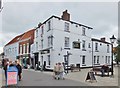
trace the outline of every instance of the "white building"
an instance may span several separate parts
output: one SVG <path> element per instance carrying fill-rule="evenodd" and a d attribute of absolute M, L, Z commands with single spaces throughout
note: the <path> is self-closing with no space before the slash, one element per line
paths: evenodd
<path fill-rule="evenodd" d="M 18 42 L 23 34 L 18 36 L 17 36 L 10 41 L 10 42 L 5 45 L 3 49 L 5 50 L 3 50 L 4 52 L 4 58 L 11 59 L 9 60 L 15 61 L 19 54 L 19 42 Z"/>
<path fill-rule="evenodd" d="M 80 65 L 80 67 L 84 67 L 99 66 L 105 64 L 105 63 L 110 64 L 111 60 L 111 47 L 110 49 L 111 44 L 102 40 L 95 39 L 91 38 L 92 33 L 93 29 L 91 27 L 84 25 L 71 21 L 70 20 L 70 15 L 67 11 L 64 11 L 62 17 L 52 16 L 49 18 L 44 22 L 40 24 L 39 25 L 35 32 L 35 38 L 34 42 L 35 48 L 34 54 L 35 52 L 35 59 L 37 58 L 38 61 L 40 65 L 45 65 L 47 69 L 48 68 L 53 69 L 53 66 L 58 62 L 64 62 L 69 65 L 73 64 L 76 65 Z M 100 52 L 96 51 L 95 52 L 96 46 L 99 51 Z M 38 64 L 37 62 L 36 64 Z"/>
<path fill-rule="evenodd" d="M 93 45 L 92 52 L 93 50 L 92 54 L 93 52 L 92 56 L 93 62 L 93 66 L 97 66 L 105 64 L 110 65 L 111 65 L 111 57 L 112 53 L 111 55 L 112 51 L 112 47 L 111 44 L 105 41 L 105 38 L 101 38 L 100 40 L 92 38 L 92 47 Z"/>

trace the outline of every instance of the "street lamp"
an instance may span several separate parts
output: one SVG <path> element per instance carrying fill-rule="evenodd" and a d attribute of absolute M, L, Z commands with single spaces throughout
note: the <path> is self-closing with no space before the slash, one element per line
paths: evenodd
<path fill-rule="evenodd" d="M 68 74 L 68 70 L 69 60 L 69 55 L 73 55 L 71 53 L 67 51 L 67 72 Z"/>
<path fill-rule="evenodd" d="M 111 75 L 113 75 L 113 43 L 115 42 L 116 38 L 115 39 L 114 34 L 110 39 L 112 47 L 112 56 L 111 60 L 112 58 L 111 63 L 111 69 L 112 71 Z"/>

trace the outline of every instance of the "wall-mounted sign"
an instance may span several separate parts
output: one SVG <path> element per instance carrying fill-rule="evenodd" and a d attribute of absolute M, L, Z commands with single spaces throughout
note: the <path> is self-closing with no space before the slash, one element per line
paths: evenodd
<path fill-rule="evenodd" d="M 73 42 L 73 48 L 80 49 L 80 42 Z"/>

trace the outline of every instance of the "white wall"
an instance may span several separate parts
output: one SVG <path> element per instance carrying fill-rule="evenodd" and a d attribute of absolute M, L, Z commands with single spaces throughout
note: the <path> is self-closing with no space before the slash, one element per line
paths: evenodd
<path fill-rule="evenodd" d="M 15 61 L 16 60 L 16 56 L 18 56 L 18 54 L 19 48 L 18 43 L 14 43 L 9 45 L 8 45 L 4 47 L 5 58 L 9 58 L 10 60 Z M 7 53 L 6 51 L 7 49 Z M 11 49 L 11 50 L 10 51 L 10 49 Z"/>
<path fill-rule="evenodd" d="M 100 62 L 99 65 L 101 65 L 105 64 L 105 58 L 106 56 L 110 56 L 111 59 L 111 52 L 110 50 L 110 53 L 107 53 L 107 45 L 104 43 L 102 43 L 102 46 L 98 46 L 99 50 L 99 52 L 94 52 L 95 42 L 97 41 L 94 41 L 93 45 L 93 58 L 92 58 L 92 43 L 91 39 L 92 31 L 94 31 L 94 29 L 90 29 L 86 28 L 86 34 L 84 37 L 82 34 L 82 26 L 78 26 L 78 24 L 76 28 L 76 24 L 71 24 L 70 22 L 57 19 L 58 18 L 52 18 L 51 20 L 50 18 L 51 24 L 51 29 L 52 30 L 48 31 L 48 20 L 45 24 L 41 25 L 44 26 L 44 33 L 42 37 L 41 36 L 41 26 L 39 29 L 39 33 L 38 31 L 39 36 L 38 38 L 34 37 L 37 38 L 34 40 L 39 42 L 39 50 L 38 48 L 39 54 L 39 61 L 41 61 L 41 57 L 42 55 L 43 57 L 43 62 L 46 61 L 47 63 L 45 64 L 48 64 L 48 56 L 49 54 L 50 56 L 51 63 L 50 68 L 54 68 L 52 67 L 56 64 L 54 63 L 60 62 L 64 62 L 64 55 L 68 54 L 67 53 L 68 50 L 72 55 L 69 56 L 69 65 L 72 64 L 80 64 L 82 68 L 83 67 L 88 67 L 92 66 L 92 64 L 93 60 L 91 60 L 94 58 L 95 55 L 100 57 L 99 58 Z M 51 49 L 50 48 L 50 53 L 46 54 L 42 54 L 41 56 L 41 54 L 40 50 L 43 50 L 51 47 L 52 46 L 48 47 L 48 36 L 49 36 L 53 35 L 53 45 Z M 65 37 L 69 37 L 70 41 L 70 47 L 69 45 L 70 50 L 68 49 L 63 49 L 65 48 L 64 45 Z M 68 22 L 69 23 L 70 31 L 71 32 L 65 32 L 64 29 L 64 22 Z M 80 42 L 80 49 L 75 49 L 72 44 L 75 40 L 76 41 Z M 85 46 L 86 51 L 83 51 L 82 48 L 82 40 L 85 40 L 86 42 Z M 85 65 L 82 65 L 82 56 L 85 56 Z M 41 46 L 41 39 L 43 39 L 43 49 Z M 90 42 L 90 49 L 88 46 Z M 99 42 L 98 42 L 99 44 L 101 43 Z M 111 50 L 111 46 L 110 49 Z M 42 62 L 41 63 L 42 65 Z"/>

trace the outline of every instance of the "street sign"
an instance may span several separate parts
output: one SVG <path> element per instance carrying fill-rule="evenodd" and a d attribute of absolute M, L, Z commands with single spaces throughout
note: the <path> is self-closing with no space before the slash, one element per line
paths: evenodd
<path fill-rule="evenodd" d="M 18 68 L 17 70 L 16 66 L 12 66 L 8 68 L 7 71 L 7 75 L 6 86 L 9 85 L 16 85 L 18 80 Z"/>
<path fill-rule="evenodd" d="M 86 79 L 87 80 L 85 81 L 90 80 L 90 82 L 96 81 L 97 83 L 97 80 L 96 79 L 93 71 L 89 71 L 91 72 L 88 72 Z"/>

